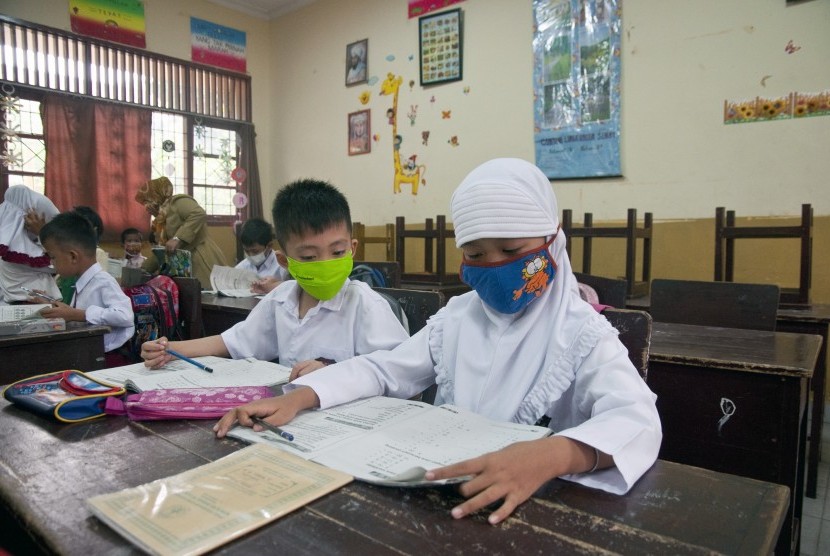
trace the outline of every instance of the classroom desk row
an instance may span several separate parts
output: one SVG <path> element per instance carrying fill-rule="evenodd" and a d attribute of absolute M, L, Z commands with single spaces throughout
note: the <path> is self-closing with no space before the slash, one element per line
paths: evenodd
<path fill-rule="evenodd" d="M 627 554 L 767 554 L 772 552 L 788 506 L 788 489 L 780 485 L 659 460 L 625 496 L 613 495 L 557 479 L 545 485 L 504 523 L 493 527 L 486 522 L 486 512 L 458 521 L 449 516 L 450 509 L 462 500 L 452 487 L 403 489 L 380 487 L 354 482 L 217 550 L 223 554 L 359 554 L 510 553 L 567 554 L 610 553 Z M 16 554 L 133 554 L 139 551 L 92 515 L 83 502 L 90 496 L 132 487 L 213 461 L 242 447 L 239 441 L 214 439 L 209 421 L 130 422 L 120 416 L 69 425 L 51 423 L 0 400 L 3 423 L 0 434 L 0 516 L 4 529 L 0 545 Z"/>

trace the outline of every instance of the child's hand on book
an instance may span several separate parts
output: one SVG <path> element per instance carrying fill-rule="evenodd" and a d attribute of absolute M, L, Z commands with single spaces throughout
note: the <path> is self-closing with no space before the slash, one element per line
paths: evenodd
<path fill-rule="evenodd" d="M 456 519 L 464 517 L 502 499 L 502 504 L 488 518 L 489 523 L 495 525 L 505 519 L 547 481 L 565 474 L 580 472 L 590 468 L 593 463 L 593 449 L 589 448 L 586 457 L 581 447 L 586 446 L 565 437 L 555 436 L 537 440 L 515 443 L 501 450 L 441 468 L 426 472 L 426 480 L 440 480 L 470 475 L 474 477 L 459 487 L 460 494 L 470 499 L 452 509 L 451 514 Z"/>
<path fill-rule="evenodd" d="M 262 278 L 251 283 L 250 292 L 258 294 L 267 294 L 283 282 L 274 277 L 265 277 L 267 278 Z"/>
<path fill-rule="evenodd" d="M 247 427 L 251 427 L 256 431 L 264 430 L 262 426 L 255 423 L 252 417 L 259 417 L 271 424 L 277 426 L 283 425 L 289 422 L 302 410 L 319 407 L 319 399 L 314 391 L 309 387 L 299 387 L 281 396 L 257 400 L 238 407 L 227 412 L 213 428 L 217 437 L 222 438 L 236 424 Z"/>
<path fill-rule="evenodd" d="M 310 373 L 320 369 L 328 365 L 330 360 L 323 360 L 323 358 L 317 358 L 319 359 L 312 360 L 300 361 L 293 366 L 289 377 L 289 382 L 294 380 L 299 377 Z"/>
<path fill-rule="evenodd" d="M 142 343 L 140 356 L 144 361 L 144 365 L 151 369 L 156 369 L 168 363 L 173 357 L 166 352 L 168 341 L 167 337 L 162 337 L 155 340 L 149 341 Z"/>
<path fill-rule="evenodd" d="M 54 318 L 61 318 L 68 322 L 73 321 L 86 321 L 85 310 L 74 308 L 60 301 L 52 301 L 52 308 L 43 308 L 40 313 L 42 317 L 49 319 Z"/>

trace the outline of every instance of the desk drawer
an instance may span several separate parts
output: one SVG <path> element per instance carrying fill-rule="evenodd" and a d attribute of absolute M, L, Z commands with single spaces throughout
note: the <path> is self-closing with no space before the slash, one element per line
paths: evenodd
<path fill-rule="evenodd" d="M 657 407 L 661 417 L 664 436 L 660 457 L 668 460 L 784 484 L 792 483 L 791 464 L 798 450 L 800 406 L 802 380 L 783 376 L 705 368 L 657 362 L 651 362 L 649 370 L 648 386 L 658 395 Z"/>

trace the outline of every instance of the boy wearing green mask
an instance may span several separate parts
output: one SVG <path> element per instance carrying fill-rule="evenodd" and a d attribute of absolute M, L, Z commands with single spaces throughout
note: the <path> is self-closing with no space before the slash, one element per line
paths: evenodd
<path fill-rule="evenodd" d="M 166 351 L 167 347 L 190 357 L 210 355 L 237 358 L 253 357 L 263 360 L 279 360 L 281 364 L 292 368 L 292 377 L 353 356 L 395 347 L 409 336 L 385 300 L 365 283 L 348 279 L 357 242 L 351 235 L 351 219 L 348 202 L 336 188 L 323 181 L 304 179 L 289 184 L 279 191 L 273 203 L 272 214 L 280 250 L 276 260 L 295 278 L 281 284 L 262 299 L 245 320 L 219 335 L 184 341 L 170 342 L 165 338 L 143 343 L 141 355 L 147 367 L 156 368 L 173 359 Z"/>

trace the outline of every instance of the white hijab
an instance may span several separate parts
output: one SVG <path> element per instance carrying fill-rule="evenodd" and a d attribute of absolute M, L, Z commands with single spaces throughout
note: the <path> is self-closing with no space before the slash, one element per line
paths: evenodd
<path fill-rule="evenodd" d="M 443 329 L 430 337 L 431 351 L 440 358 L 436 363 L 438 390 L 436 403 L 452 403 L 496 419 L 533 424 L 547 412 L 574 380 L 576 370 L 604 334 L 616 333 L 609 323 L 581 299 L 566 251 L 564 233 L 560 231 L 549 249 L 557 267 L 554 279 L 542 295 L 516 314 L 501 314 L 484 303 L 475 292 L 453 298 L 443 312 L 443 318 L 434 324 Z M 481 165 L 467 176 L 452 195 L 451 208 L 457 246 L 479 238 L 553 237 L 559 227 L 557 203 L 549 180 L 535 165 L 521 159 L 495 159 Z"/>
<path fill-rule="evenodd" d="M 24 218 L 28 211 L 33 209 L 44 216 L 47 222 L 59 213 L 54 204 L 46 197 L 22 185 L 8 187 L 2 204 L 0 202 L 0 301 L 6 302 L 27 300 L 27 294 L 18 288 L 22 286 L 42 290 L 55 297 L 61 297 L 53 276 L 49 258 L 41 247 L 24 227 Z"/>
<path fill-rule="evenodd" d="M 0 206 L 0 254 L 5 261 L 30 266 L 34 268 L 41 268 L 49 265 L 49 260 L 40 244 L 36 242 L 24 228 L 24 218 L 29 210 L 34 210 L 40 214 L 44 215 L 47 222 L 60 213 L 56 206 L 45 196 L 23 185 L 16 185 L 8 188 L 5 194 L 3 202 Z"/>

